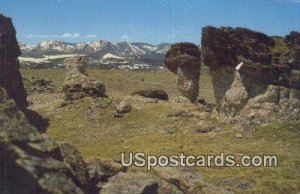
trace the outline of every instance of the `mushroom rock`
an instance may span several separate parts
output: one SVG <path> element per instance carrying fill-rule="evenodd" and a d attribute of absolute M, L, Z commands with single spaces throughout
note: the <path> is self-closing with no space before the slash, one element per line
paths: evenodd
<path fill-rule="evenodd" d="M 199 86 L 200 70 L 201 62 L 200 57 L 200 53 L 199 49 L 195 44 L 183 42 L 184 43 L 179 43 L 173 44 L 169 50 L 166 54 L 164 61 L 168 69 L 172 72 L 177 75 L 177 86 L 180 96 L 184 101 L 195 102 L 199 94 Z"/>
<path fill-rule="evenodd" d="M 233 117 L 242 112 L 246 115 L 244 109 L 245 105 L 249 111 L 251 106 L 253 109 L 258 103 L 263 110 L 263 100 L 267 100 L 270 93 L 278 99 L 271 102 L 277 106 L 279 113 L 281 102 L 291 98 L 299 100 L 299 92 L 300 88 L 299 83 L 300 78 L 299 69 L 299 33 L 293 32 L 285 38 L 279 37 L 270 37 L 262 33 L 249 30 L 245 28 L 238 28 L 224 27 L 218 28 L 207 26 L 202 29 L 201 50 L 201 56 L 203 63 L 209 66 L 215 96 L 219 111 L 225 115 Z M 255 105 L 255 106 L 248 105 L 249 103 Z"/>
<path fill-rule="evenodd" d="M 86 66 L 87 62 L 86 58 L 85 58 L 81 56 L 74 56 L 76 57 L 69 58 L 65 60 L 66 73 L 66 77 L 63 86 L 63 92 L 64 90 L 66 97 L 65 95 L 66 100 L 70 100 L 79 99 L 87 96 L 96 97 L 107 97 L 105 93 L 105 85 L 101 82 L 97 80 L 95 80 L 89 77 L 86 71 Z"/>

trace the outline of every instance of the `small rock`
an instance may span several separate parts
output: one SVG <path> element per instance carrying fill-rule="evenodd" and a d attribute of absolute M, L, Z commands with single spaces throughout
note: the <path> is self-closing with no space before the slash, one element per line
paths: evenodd
<path fill-rule="evenodd" d="M 192 117 L 195 115 L 191 112 L 186 111 L 182 110 L 178 110 L 180 111 L 175 111 L 167 114 L 166 117 Z"/>
<path fill-rule="evenodd" d="M 129 104 L 126 100 L 122 100 L 116 107 L 116 110 L 118 114 L 125 114 L 130 112 L 131 111 L 131 107 L 130 102 Z"/>
<path fill-rule="evenodd" d="M 57 107 L 60 108 L 64 107 L 70 104 L 72 104 L 72 102 L 70 101 L 64 101 L 61 103 L 59 103 L 61 104 Z"/>
<path fill-rule="evenodd" d="M 250 190 L 255 188 L 256 184 L 256 182 L 250 179 L 244 179 L 232 177 L 230 177 L 223 179 L 219 184 L 219 185 L 232 187 L 241 189 L 246 190 Z"/>
<path fill-rule="evenodd" d="M 198 97 L 195 103 L 198 104 L 207 105 L 208 104 L 205 100 L 204 98 Z"/>
<path fill-rule="evenodd" d="M 177 129 L 171 128 L 166 128 L 168 129 L 164 129 L 164 132 L 167 134 L 171 134 L 175 133 L 175 130 Z"/>
<path fill-rule="evenodd" d="M 238 138 L 242 138 L 243 137 L 242 134 L 236 134 L 237 139 Z"/>
<path fill-rule="evenodd" d="M 206 123 L 202 124 L 198 124 L 196 127 L 195 132 L 200 133 L 207 133 L 212 131 L 215 127 Z"/>
<path fill-rule="evenodd" d="M 160 89 L 147 89 L 143 90 L 139 90 L 132 93 L 132 95 L 139 95 L 147 98 L 151 98 L 163 100 L 169 100 L 168 95 L 164 90 Z"/>

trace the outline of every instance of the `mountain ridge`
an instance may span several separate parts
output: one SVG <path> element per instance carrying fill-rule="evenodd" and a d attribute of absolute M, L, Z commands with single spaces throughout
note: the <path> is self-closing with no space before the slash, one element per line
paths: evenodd
<path fill-rule="evenodd" d="M 138 69 L 142 68 L 145 69 L 153 69 L 162 68 L 164 56 L 171 44 L 163 43 L 157 45 L 141 42 L 134 42 L 120 41 L 115 43 L 104 40 L 100 40 L 87 42 L 71 43 L 60 40 L 48 40 L 40 42 L 37 44 L 28 44 L 19 42 L 19 45 L 22 52 L 22 56 L 19 59 L 21 66 L 26 67 L 33 68 L 56 67 L 63 66 L 63 61 L 64 59 L 73 55 L 85 55 L 90 61 L 90 65 L 94 67 L 105 68 Z M 116 57 L 103 58 L 106 54 Z"/>

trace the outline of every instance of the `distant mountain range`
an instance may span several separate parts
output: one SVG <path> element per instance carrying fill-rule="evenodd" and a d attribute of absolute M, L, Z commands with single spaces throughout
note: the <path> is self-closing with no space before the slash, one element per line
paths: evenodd
<path fill-rule="evenodd" d="M 18 58 L 22 67 L 36 68 L 55 67 L 61 67 L 65 58 L 77 55 L 85 55 L 89 60 L 89 65 L 93 67 L 104 68 L 136 69 L 159 69 L 163 67 L 163 62 L 164 56 L 171 44 L 166 43 L 162 43 L 158 45 L 153 45 L 146 43 L 131 43 L 124 41 L 114 43 L 102 40 L 98 41 L 77 43 L 72 43 L 56 40 L 51 40 L 47 41 L 43 41 L 36 45 L 31 45 L 23 43 L 19 43 L 23 55 Z"/>

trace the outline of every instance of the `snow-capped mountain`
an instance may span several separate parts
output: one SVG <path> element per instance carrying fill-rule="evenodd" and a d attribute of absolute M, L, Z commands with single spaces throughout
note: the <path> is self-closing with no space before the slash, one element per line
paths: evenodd
<path fill-rule="evenodd" d="M 22 52 L 22 56 L 19 59 L 21 65 L 28 67 L 47 67 L 54 66 L 52 67 L 63 66 L 63 60 L 68 57 L 75 55 L 82 55 L 87 56 L 90 60 L 90 65 L 92 66 L 108 68 L 123 66 L 136 68 L 136 66 L 150 69 L 157 68 L 163 65 L 164 56 L 170 45 L 166 43 L 163 43 L 156 46 L 146 43 L 131 43 L 124 41 L 113 43 L 108 41 L 102 40 L 90 42 L 72 43 L 56 40 L 51 40 L 47 41 L 43 41 L 36 45 L 31 45 L 23 43 L 18 43 Z"/>

